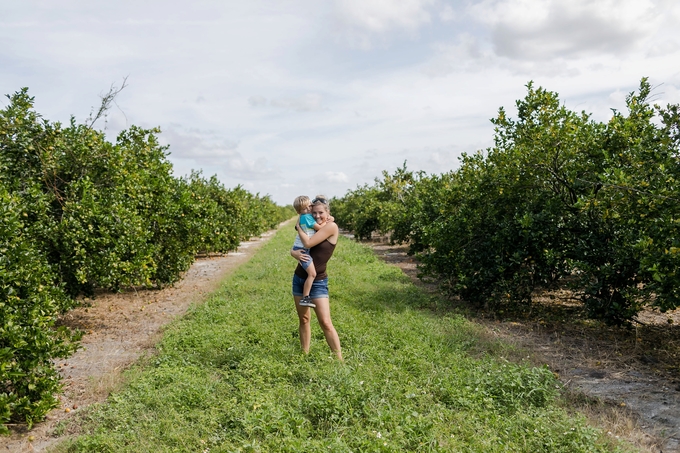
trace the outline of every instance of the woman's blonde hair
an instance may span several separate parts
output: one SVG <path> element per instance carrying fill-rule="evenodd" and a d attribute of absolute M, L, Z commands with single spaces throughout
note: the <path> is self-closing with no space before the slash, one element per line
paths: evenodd
<path fill-rule="evenodd" d="M 311 202 L 313 206 L 319 205 L 323 205 L 328 213 L 330 213 L 330 207 L 328 199 L 325 195 L 316 195 L 314 199 Z"/>

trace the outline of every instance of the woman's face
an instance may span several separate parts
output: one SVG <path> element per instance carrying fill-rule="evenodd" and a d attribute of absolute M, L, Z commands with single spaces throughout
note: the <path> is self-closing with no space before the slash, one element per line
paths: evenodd
<path fill-rule="evenodd" d="M 317 222 L 317 223 L 321 223 L 327 220 L 328 220 L 329 214 L 327 210 L 326 211 L 326 206 L 320 203 L 312 206 L 312 215 Z"/>

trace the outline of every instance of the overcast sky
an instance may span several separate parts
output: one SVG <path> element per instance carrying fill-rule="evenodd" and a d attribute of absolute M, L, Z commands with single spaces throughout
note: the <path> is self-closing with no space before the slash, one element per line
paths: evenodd
<path fill-rule="evenodd" d="M 222 1 L 126 0 L 108 1 L 44 0 L 0 1 L 0 87 L 3 95 L 28 86 L 38 112 L 51 121 L 85 120 L 101 94 L 127 77 L 127 87 L 120 93 L 106 123 L 98 123 L 112 140 L 126 126 L 160 127 L 178 177 L 200 168 L 206 176 L 216 174 L 228 188 L 240 184 L 251 191 L 271 195 L 275 202 L 288 205 L 297 194 L 338 196 L 406 162 L 410 169 L 438 173 L 457 168 L 459 154 L 491 146 L 494 131 L 489 121 L 502 105 L 513 112 L 514 101 L 524 97 L 528 80 L 557 93 L 568 108 L 590 112 L 599 120 L 609 119 L 612 108 L 623 109 L 625 95 L 637 87 L 642 76 L 650 77 L 657 103 L 680 103 L 680 3 L 676 0 L 272 0 Z"/>

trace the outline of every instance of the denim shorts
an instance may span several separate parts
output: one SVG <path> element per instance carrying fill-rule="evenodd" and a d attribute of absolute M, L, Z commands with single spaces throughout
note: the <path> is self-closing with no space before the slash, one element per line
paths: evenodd
<path fill-rule="evenodd" d="M 296 251 L 297 250 L 302 250 L 304 254 L 308 255 L 310 259 L 307 261 L 299 260 L 299 262 L 303 269 L 306 270 L 313 262 L 312 258 L 309 255 L 309 248 L 305 248 L 296 246 L 294 246 L 292 250 Z"/>
<path fill-rule="evenodd" d="M 321 298 L 329 298 L 328 285 L 328 278 L 325 279 L 314 281 L 310 292 L 310 296 L 312 299 Z M 305 279 L 301 278 L 294 274 L 292 282 L 292 292 L 294 296 L 303 296 L 303 288 Z"/>

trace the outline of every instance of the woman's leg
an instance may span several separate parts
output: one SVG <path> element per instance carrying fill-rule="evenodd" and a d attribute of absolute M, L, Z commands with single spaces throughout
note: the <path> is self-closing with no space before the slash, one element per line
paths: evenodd
<path fill-rule="evenodd" d="M 334 327 L 331 320 L 330 311 L 329 298 L 325 297 L 326 298 L 316 298 L 312 300 L 316 305 L 315 311 L 320 327 L 321 327 L 327 342 L 331 350 L 337 357 L 341 361 L 343 361 L 340 342 L 337 332 Z"/>
<path fill-rule="evenodd" d="M 309 353 L 311 336 L 311 328 L 310 324 L 311 314 L 309 308 L 310 307 L 300 306 L 299 302 L 302 296 L 294 296 L 295 304 L 299 320 L 299 335 L 301 348 L 305 353 Z"/>

